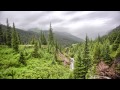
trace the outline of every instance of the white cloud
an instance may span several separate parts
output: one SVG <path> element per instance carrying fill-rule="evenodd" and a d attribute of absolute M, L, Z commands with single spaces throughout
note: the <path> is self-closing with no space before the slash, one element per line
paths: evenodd
<path fill-rule="evenodd" d="M 120 24 L 120 16 L 119 18 L 120 12 L 116 11 L 4 11 L 0 12 L 0 23 L 6 24 L 6 18 L 10 19 L 8 20 L 11 26 L 14 21 L 17 28 L 26 29 L 26 30 L 32 28 L 39 27 L 37 28 L 48 29 L 49 27 L 50 20 L 52 22 L 52 26 L 54 30 L 63 31 L 68 32 L 79 37 L 84 38 L 85 34 L 88 33 L 89 37 L 95 38 L 98 34 L 99 33 L 104 34 L 108 31 Z"/>

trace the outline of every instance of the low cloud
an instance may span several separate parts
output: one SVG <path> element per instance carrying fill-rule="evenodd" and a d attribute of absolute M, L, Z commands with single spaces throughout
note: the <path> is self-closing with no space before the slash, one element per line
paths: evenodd
<path fill-rule="evenodd" d="M 45 29 L 45 30 L 49 28 L 50 21 L 52 24 L 53 30 L 58 31 L 67 32 L 76 36 L 84 39 L 85 37 L 86 32 L 90 38 L 94 38 L 97 37 L 98 33 L 101 35 L 103 35 L 110 30 L 114 28 L 120 24 L 120 12 L 118 11 L 0 11 L 0 23 L 5 24 L 6 24 L 6 20 L 8 17 L 10 25 L 14 22 L 17 28 L 21 28 L 22 29 L 27 30 L 31 28 L 40 28 Z"/>

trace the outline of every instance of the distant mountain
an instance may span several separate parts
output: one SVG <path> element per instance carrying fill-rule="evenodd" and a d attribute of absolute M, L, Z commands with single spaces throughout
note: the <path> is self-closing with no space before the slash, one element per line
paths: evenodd
<path fill-rule="evenodd" d="M 66 32 L 63 32 L 53 31 L 55 39 L 61 44 L 64 45 L 69 45 L 80 42 L 85 41 L 82 39 L 77 37 L 70 34 Z M 32 28 L 34 29 L 30 29 L 27 31 L 31 31 L 36 33 L 40 33 L 42 31 L 37 28 Z M 48 38 L 48 35 L 49 31 L 47 30 L 42 30 L 44 33 L 46 38 Z"/>
<path fill-rule="evenodd" d="M 75 43 L 82 42 L 83 40 L 77 37 L 65 32 L 61 32 L 53 31 L 55 39 L 63 46 L 67 46 Z M 16 28 L 16 29 L 20 35 L 20 37 L 24 44 L 25 42 L 26 44 L 30 42 L 33 36 L 35 35 L 37 39 L 41 36 L 40 35 L 41 30 L 37 28 L 33 28 L 26 31 L 21 29 Z M 48 30 L 43 30 L 44 33 L 46 38 L 48 39 L 48 32 L 49 34 Z M 3 30 L 7 31 L 6 30 L 6 26 L 4 25 L 2 25 Z"/>

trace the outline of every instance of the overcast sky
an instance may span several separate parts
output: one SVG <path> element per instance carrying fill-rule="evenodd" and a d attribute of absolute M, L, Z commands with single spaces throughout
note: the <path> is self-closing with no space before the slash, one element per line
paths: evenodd
<path fill-rule="evenodd" d="M 0 11 L 0 23 L 5 24 L 6 24 L 6 18 L 8 18 L 11 26 L 14 21 L 16 27 L 22 29 L 27 30 L 31 28 L 49 29 L 49 25 L 51 21 L 52 25 L 54 31 L 58 31 L 67 32 L 83 39 L 84 39 L 86 33 L 90 38 L 95 38 L 98 34 L 103 35 L 107 32 L 119 25 L 120 25 L 120 12 L 118 11 Z"/>

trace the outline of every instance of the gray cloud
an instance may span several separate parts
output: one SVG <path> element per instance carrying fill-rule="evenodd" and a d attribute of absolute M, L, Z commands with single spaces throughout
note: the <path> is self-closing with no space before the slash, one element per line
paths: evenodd
<path fill-rule="evenodd" d="M 76 21 L 82 21 L 82 20 L 93 20 L 93 19 L 100 19 L 101 18 L 102 19 L 102 18 L 113 18 L 113 19 L 117 20 L 117 18 L 119 18 L 118 16 L 120 15 L 120 12 L 115 12 L 115 11 L 96 11 L 96 12 L 93 12 L 88 15 L 80 16 L 79 15 L 76 17 L 71 18 L 70 21 L 76 22 Z M 116 18 L 117 17 L 117 18 Z M 115 18 L 116 18 L 116 19 Z"/>
<path fill-rule="evenodd" d="M 19 28 L 27 30 L 31 28 L 36 28 L 48 29 L 51 21 L 53 28 L 53 30 L 57 31 L 61 31 L 70 33 L 76 36 L 84 39 L 86 32 L 90 38 L 94 38 L 97 37 L 98 33 L 101 35 L 103 35 L 107 32 L 113 28 L 114 28 L 120 24 L 120 12 L 118 11 L 59 11 L 61 12 L 57 11 L 0 11 L 0 23 L 6 24 L 6 18 L 8 18 L 11 26 L 14 21 L 17 28 Z"/>

